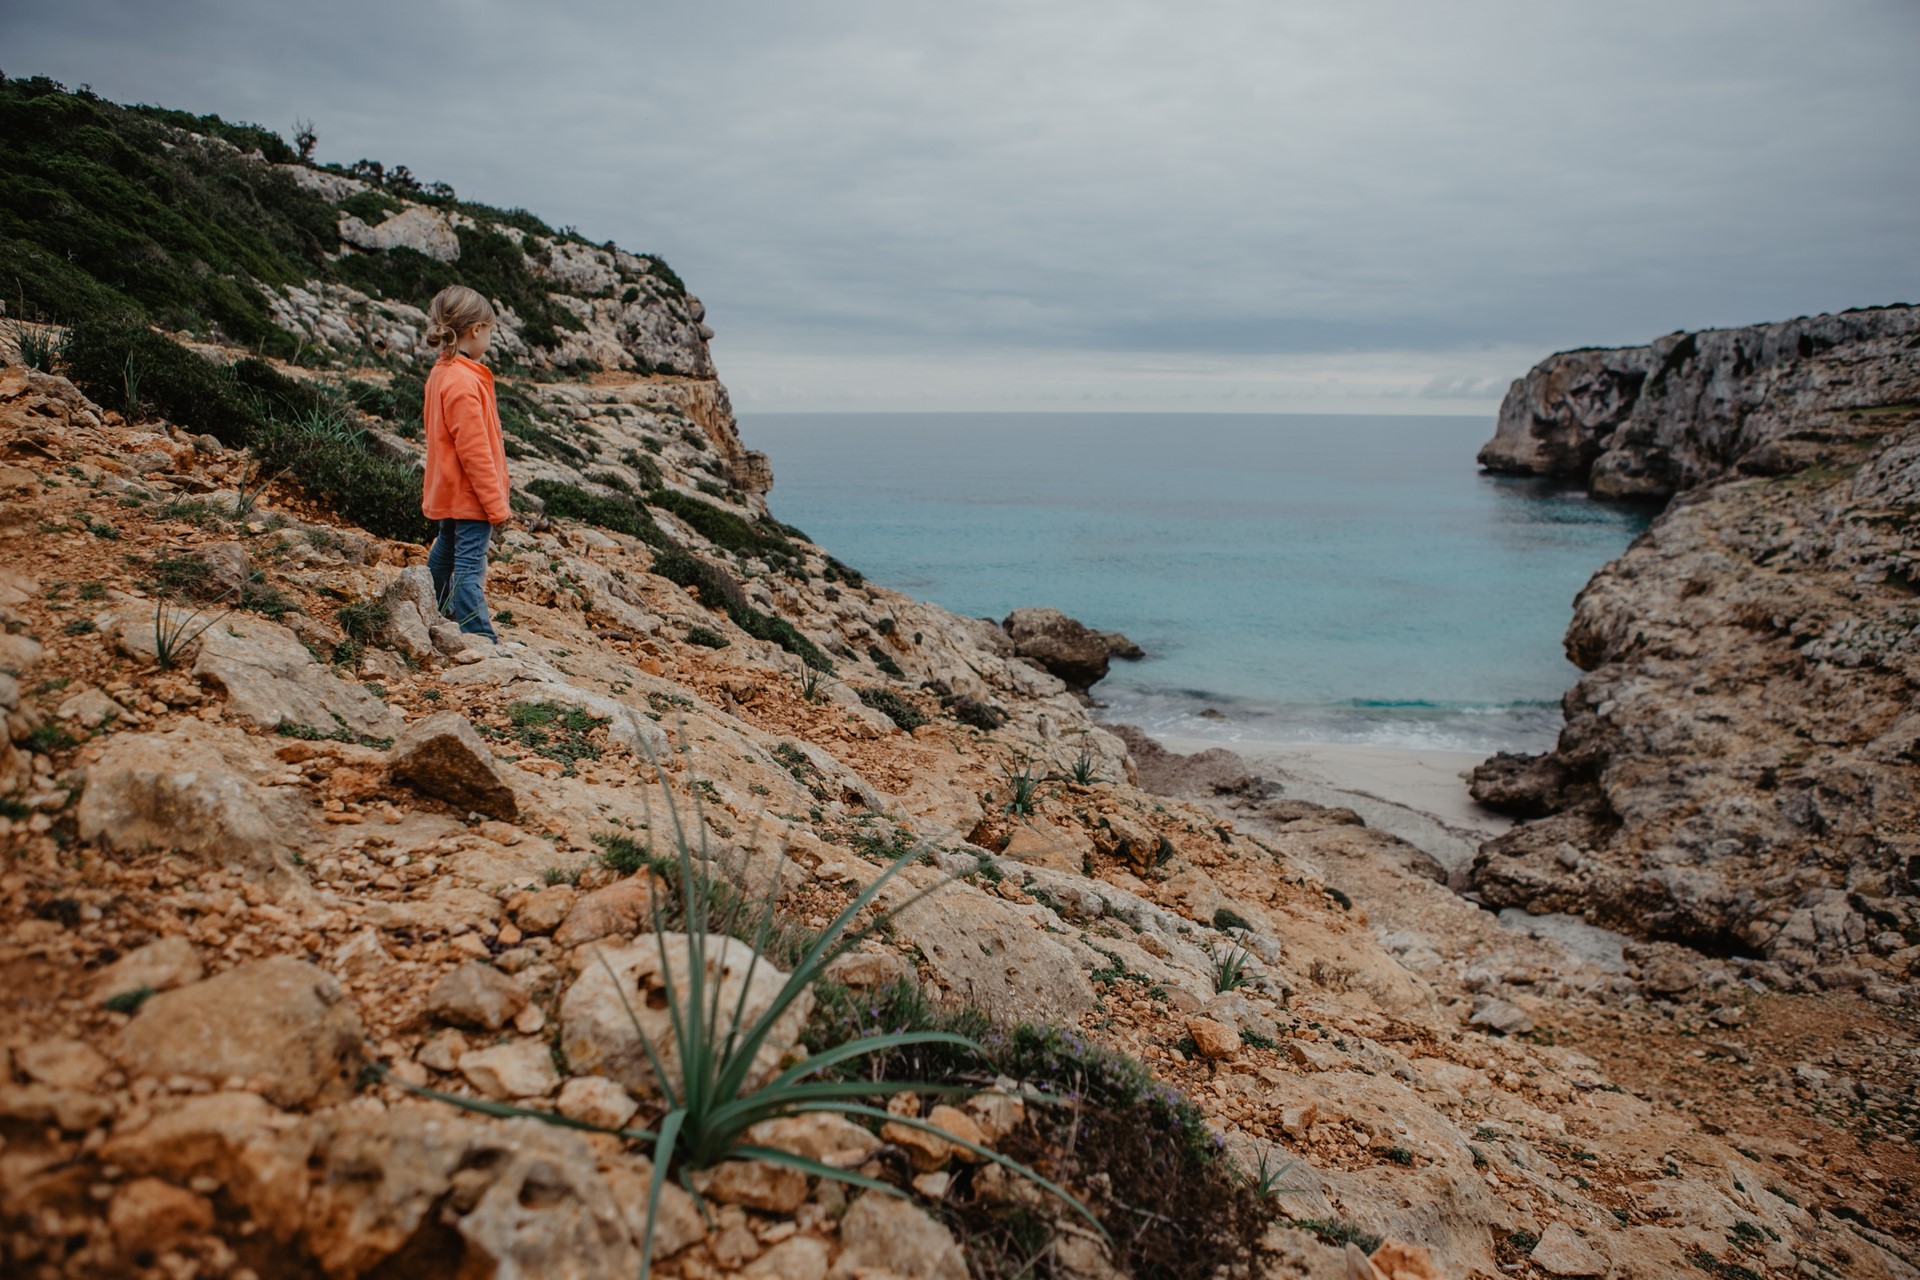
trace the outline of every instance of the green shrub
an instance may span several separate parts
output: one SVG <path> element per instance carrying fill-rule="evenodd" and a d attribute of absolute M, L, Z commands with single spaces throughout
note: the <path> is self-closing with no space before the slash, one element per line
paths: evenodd
<path fill-rule="evenodd" d="M 657 549 L 670 546 L 667 536 L 644 509 L 623 496 L 596 494 L 556 480 L 544 479 L 535 481 L 525 486 L 527 492 L 541 499 L 550 517 L 576 519 L 613 531 L 636 537 Z"/>
<path fill-rule="evenodd" d="M 30 369 L 45 373 L 53 372 L 60 347 L 45 330 L 15 327 L 15 339 L 21 364 Z"/>
<path fill-rule="evenodd" d="M 1008 719 L 1008 713 L 999 707 L 968 695 L 962 695 L 951 700 L 944 709 L 959 722 L 984 731 L 991 732 L 1001 727 Z"/>
<path fill-rule="evenodd" d="M 909 732 L 927 723 L 929 718 L 913 702 L 894 690 L 883 688 L 861 688 L 856 691 L 863 704 L 886 715 L 902 730 Z"/>
<path fill-rule="evenodd" d="M 1218 930 L 1238 929 L 1252 931 L 1253 925 L 1245 917 L 1227 907 L 1220 907 L 1215 912 L 1212 921 L 1213 927 Z"/>
<path fill-rule="evenodd" d="M 399 462 L 368 450 L 364 431 L 351 427 L 341 411 L 313 411 L 293 421 L 263 423 L 253 447 L 262 464 L 271 470 L 283 470 L 309 492 L 372 535 L 424 544 L 435 534 L 434 526 L 421 513 L 422 475 L 416 464 Z"/>
<path fill-rule="evenodd" d="M 675 547 L 655 556 L 652 572 L 680 586 L 697 590 L 703 603 L 722 610 L 748 635 L 773 642 L 799 657 L 809 668 L 832 673 L 832 663 L 816 645 L 789 622 L 756 609 L 749 604 L 737 583 L 717 566 Z"/>
<path fill-rule="evenodd" d="M 797 556 L 800 552 L 771 521 L 751 520 L 686 494 L 666 488 L 656 488 L 647 497 L 648 504 L 671 512 L 714 545 L 730 551 L 751 555 Z"/>
<path fill-rule="evenodd" d="M 137 321 L 111 317 L 80 320 L 69 330 L 66 347 L 67 376 L 96 402 L 131 415 L 146 406 L 187 431 L 211 434 L 223 444 L 237 447 L 249 442 L 262 420 L 261 412 L 234 375 Z M 130 404 L 128 395 L 131 370 L 141 405 Z"/>
<path fill-rule="evenodd" d="M 888 653 L 877 644 L 870 644 L 867 649 L 867 656 L 883 673 L 898 678 L 904 678 L 905 673 Z"/>
<path fill-rule="evenodd" d="M 695 625 L 688 630 L 685 637 L 688 643 L 708 648 L 717 649 L 729 647 L 730 641 L 722 634 L 710 628 Z"/>
<path fill-rule="evenodd" d="M 363 644 L 370 644 L 374 642 L 390 621 L 390 609 L 385 603 L 374 600 L 366 600 L 341 606 L 335 613 L 336 620 L 349 637 Z"/>

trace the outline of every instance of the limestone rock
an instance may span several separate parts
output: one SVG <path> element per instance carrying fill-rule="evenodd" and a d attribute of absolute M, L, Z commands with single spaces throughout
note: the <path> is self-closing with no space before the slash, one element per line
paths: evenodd
<path fill-rule="evenodd" d="M 658 1214 L 654 1222 L 656 1260 L 669 1257 L 706 1237 L 707 1225 L 691 1194 L 674 1180 L 669 1180 L 661 1189 Z M 645 1156 L 631 1156 L 602 1170 L 609 1188 L 621 1208 L 633 1239 L 637 1243 L 643 1240 L 648 1227 L 647 1207 L 651 1193 L 653 1166 Z"/>
<path fill-rule="evenodd" d="M 388 609 L 388 619 L 378 638 L 383 643 L 419 661 L 425 661 L 438 655 L 430 629 L 443 622 L 434 593 L 430 572 L 425 565 L 413 565 L 403 569 L 381 594 L 380 600 Z"/>
<path fill-rule="evenodd" d="M 829 1265 L 826 1247 L 819 1239 L 808 1236 L 797 1236 L 777 1244 L 745 1268 L 744 1274 L 754 1280 L 825 1280 Z"/>
<path fill-rule="evenodd" d="M 302 1244 L 329 1275 L 364 1275 L 401 1250 L 434 1215 L 465 1243 L 463 1263 L 499 1280 L 587 1280 L 638 1273 L 639 1254 L 624 1205 L 615 1198 L 591 1148 L 581 1137 L 532 1120 L 477 1123 L 438 1105 L 404 1105 L 364 1114 L 343 1108 L 312 1120 L 305 1139 L 315 1155 L 312 1187 L 303 1215 Z"/>
<path fill-rule="evenodd" d="M 1582 1277 L 1607 1275 L 1609 1268 L 1607 1262 L 1565 1222 L 1556 1222 L 1547 1227 L 1530 1253 L 1530 1260 L 1548 1274 L 1556 1276 Z"/>
<path fill-rule="evenodd" d="M 196 721 L 165 734 L 121 734 L 114 737 L 100 760 L 90 767 L 77 815 L 78 832 L 82 840 L 98 840 L 120 849 L 169 848 L 204 856 L 281 888 L 305 883 L 286 852 L 286 838 L 303 824 L 302 804 L 283 792 L 259 787 L 227 764 Z"/>
<path fill-rule="evenodd" d="M 285 724 L 308 726 L 329 734 L 344 728 L 353 734 L 375 738 L 391 737 L 398 729 L 398 719 L 385 703 L 363 687 L 343 680 L 317 661 L 291 629 L 258 616 L 230 614 L 202 632 L 192 674 L 227 692 L 230 713 L 269 729 Z"/>
<path fill-rule="evenodd" d="M 822 1112 L 783 1117 L 758 1123 L 747 1130 L 747 1141 L 811 1159 L 841 1163 L 874 1149 L 881 1142 L 873 1133 L 843 1116 Z"/>
<path fill-rule="evenodd" d="M 889 882 L 877 899 L 885 909 L 899 911 L 892 918 L 896 936 L 903 945 L 918 947 L 936 978 L 955 999 L 1000 1011 L 1004 1017 L 1070 1021 L 1094 1006 L 1091 983 L 1067 947 L 1034 927 L 1002 903 L 966 885 L 950 884 L 905 910 L 899 910 L 916 892 L 907 878 L 920 873 L 911 870 Z"/>
<path fill-rule="evenodd" d="M 125 715 L 125 708 L 99 688 L 88 687 L 77 692 L 60 703 L 56 711 L 61 719 L 73 721 L 85 729 L 96 729 L 112 723 Z"/>
<path fill-rule="evenodd" d="M 599 1076 L 575 1076 L 562 1085 L 556 1107 L 562 1115 L 583 1123 L 611 1129 L 622 1128 L 637 1113 L 639 1104 L 625 1089 L 613 1081 Z"/>
<path fill-rule="evenodd" d="M 105 969 L 95 978 L 92 990 L 93 999 L 98 1002 L 143 989 L 160 992 L 200 981 L 204 976 L 204 967 L 197 951 L 185 937 L 173 936 L 148 943 L 126 954 Z"/>
<path fill-rule="evenodd" d="M 1752 474 L 1774 474 L 1782 443 L 1818 408 L 1869 408 L 1916 399 L 1920 377 L 1906 345 L 1920 330 L 1920 308 L 1896 305 L 1738 328 L 1671 333 L 1646 346 L 1564 352 L 1544 360 L 1510 388 L 1499 412 L 1495 436 L 1479 453 L 1480 464 L 1494 471 L 1567 476 L 1611 496 L 1662 497 L 1742 468 Z M 1836 419 L 1825 427 L 1829 435 L 1873 428 Z"/>
<path fill-rule="evenodd" d="M 335 967 L 347 978 L 361 978 L 377 973 L 391 959 L 376 929 L 363 929 L 337 948 L 333 957 Z"/>
<path fill-rule="evenodd" d="M 547 1044 L 530 1038 L 465 1053 L 458 1059 L 458 1070 L 482 1095 L 497 1100 L 523 1099 L 545 1097 L 561 1084 Z"/>
<path fill-rule="evenodd" d="M 443 975 L 429 991 L 426 1006 L 428 1016 L 459 1026 L 478 1030 L 497 1031 L 528 1006 L 528 994 L 515 979 L 482 961 L 474 960 L 463 964 Z"/>
<path fill-rule="evenodd" d="M 555 943 L 564 947 L 575 947 L 611 936 L 630 936 L 651 923 L 654 885 L 649 875 L 643 872 L 579 897 L 553 934 Z"/>
<path fill-rule="evenodd" d="M 547 934 L 552 932 L 568 917 L 580 895 L 575 889 L 563 884 L 516 896 L 508 905 L 517 926 L 526 934 Z"/>
<path fill-rule="evenodd" d="M 32 1080 L 56 1089 L 84 1091 L 91 1090 L 112 1065 L 108 1059 L 83 1041 L 69 1038 L 56 1038 L 27 1043 L 16 1048 L 13 1055 L 15 1066 Z"/>
<path fill-rule="evenodd" d="M 1492 1030 L 1504 1035 L 1517 1035 L 1533 1029 L 1534 1023 L 1530 1015 L 1517 1006 L 1488 994 L 1483 993 L 1475 997 L 1469 1017 L 1470 1024 Z"/>
<path fill-rule="evenodd" d="M 1117 633 L 1095 631 L 1054 608 L 1026 608 L 1013 611 L 1002 623 L 1017 655 L 1034 661 L 1067 684 L 1070 690 L 1083 694 L 1107 674 L 1110 657 L 1138 658 L 1144 656 L 1138 646 Z"/>
<path fill-rule="evenodd" d="M 798 1169 L 761 1160 L 730 1159 L 695 1174 L 695 1186 L 704 1195 L 720 1203 L 737 1205 L 765 1213 L 790 1214 L 804 1202 L 808 1193 L 808 1176 Z"/>
<path fill-rule="evenodd" d="M 351 214 L 341 213 L 337 231 L 342 240 L 360 249 L 379 252 L 400 248 L 409 249 L 441 262 L 456 262 L 460 255 L 460 242 L 444 214 L 423 206 L 410 204 L 372 226 Z"/>
<path fill-rule="evenodd" d="M 125 1030 L 116 1055 L 128 1072 L 162 1077 L 189 1076 L 219 1084 L 233 1078 L 256 1083 L 260 1092 L 280 1106 L 295 1107 L 350 1094 L 361 1059 L 362 1028 L 359 1017 L 330 975 L 310 964 L 283 956 L 239 966 L 213 978 L 155 996 L 145 1002 Z"/>
<path fill-rule="evenodd" d="M 151 1177 L 135 1178 L 118 1189 L 108 1207 L 108 1225 L 122 1254 L 160 1253 L 194 1234 L 211 1229 L 214 1219 L 213 1205 L 203 1196 Z"/>
<path fill-rule="evenodd" d="M 1597 492 L 1675 498 L 1639 539 L 1581 589 L 1564 642 L 1584 674 L 1562 700 L 1565 722 L 1554 751 L 1536 761 L 1494 760 L 1476 770 L 1476 792 L 1535 816 L 1481 847 L 1468 876 L 1490 906 L 1573 913 L 1623 932 L 1763 956 L 1778 979 L 1793 983 L 1863 958 L 1879 928 L 1920 926 L 1910 884 L 1920 847 L 1920 794 L 1912 764 L 1920 755 L 1920 670 L 1914 665 L 1910 589 L 1917 566 L 1908 513 L 1920 502 L 1920 414 L 1905 406 L 1920 398 L 1920 308 L 1897 306 L 1810 317 L 1778 324 L 1670 335 L 1644 348 L 1566 353 L 1544 361 L 1511 391 L 1483 460 L 1491 467 L 1581 477 Z"/>
<path fill-rule="evenodd" d="M 644 1099 L 660 1092 L 635 1024 L 636 1019 L 659 1053 L 663 1068 L 678 1086 L 680 1059 L 672 1031 L 666 988 L 670 976 L 678 1001 L 686 1002 L 690 985 L 689 940 L 685 934 L 645 935 L 626 946 L 593 946 L 582 953 L 579 973 L 560 1003 L 562 1053 L 573 1070 L 604 1075 L 627 1086 Z M 752 949 L 736 939 L 710 934 L 705 942 L 707 992 L 719 982 L 719 1035 L 731 1029 L 735 1008 L 749 1025 L 767 1009 L 781 990 L 787 976 L 763 960 L 754 965 Z M 747 1081 L 749 1088 L 770 1078 L 781 1059 L 793 1049 L 813 1005 L 811 991 L 802 993 L 783 1011 L 756 1057 Z"/>
<path fill-rule="evenodd" d="M 853 1202 L 841 1222 L 842 1253 L 838 1265 L 849 1270 L 863 1266 L 887 1270 L 907 1280 L 967 1280 L 968 1272 L 963 1253 L 947 1229 L 905 1199 L 869 1191 Z"/>
<path fill-rule="evenodd" d="M 1235 1028 L 1209 1018 L 1201 1017 L 1191 1017 L 1186 1020 L 1186 1028 L 1193 1038 L 1202 1057 L 1215 1060 L 1231 1058 L 1238 1053 L 1241 1046 L 1241 1036 Z"/>
<path fill-rule="evenodd" d="M 459 808 L 510 818 L 518 814 L 518 799 L 486 746 L 464 716 L 454 710 L 432 714 L 406 727 L 394 744 L 389 766 L 392 775 L 423 793 L 448 802 Z"/>

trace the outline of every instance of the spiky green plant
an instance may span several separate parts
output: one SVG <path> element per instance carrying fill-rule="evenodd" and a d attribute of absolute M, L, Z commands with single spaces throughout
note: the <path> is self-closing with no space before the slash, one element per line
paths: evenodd
<path fill-rule="evenodd" d="M 167 600 L 161 596 L 156 602 L 153 630 L 156 661 L 162 669 L 171 669 L 188 648 L 207 630 L 228 615 L 224 612 L 203 622 L 197 628 L 192 624 L 201 616 L 202 610 L 196 609 L 182 617 L 175 611 L 170 617 Z"/>
<path fill-rule="evenodd" d="M 822 674 L 817 668 L 803 665 L 800 677 L 800 689 L 804 700 L 810 703 L 818 703 L 824 695 L 822 683 Z"/>
<path fill-rule="evenodd" d="M 1251 958 L 1247 951 L 1238 947 L 1232 947 L 1223 953 L 1217 951 L 1211 952 L 1215 991 L 1222 993 L 1236 989 L 1245 984 L 1251 975 L 1245 970 Z"/>
<path fill-rule="evenodd" d="M 1069 767 L 1068 776 L 1075 785 L 1084 787 L 1093 785 L 1105 780 L 1095 769 L 1096 762 L 1089 749 L 1083 746 Z"/>
<path fill-rule="evenodd" d="M 52 373 L 59 353 L 59 344 L 52 338 L 47 330 L 16 326 L 15 335 L 20 361 L 26 367 L 45 373 Z"/>
<path fill-rule="evenodd" d="M 244 533 L 244 527 L 270 484 L 284 474 L 284 470 L 270 473 L 264 465 L 256 461 L 243 468 L 231 513 L 232 519 L 240 524 Z"/>
<path fill-rule="evenodd" d="M 882 1193 L 902 1194 L 886 1182 L 800 1155 L 746 1141 L 747 1130 L 769 1120 L 815 1112 L 897 1123 L 931 1134 L 1024 1177 L 1065 1202 L 1108 1239 L 1096 1216 L 1065 1190 L 1023 1164 L 913 1116 L 895 1115 L 867 1101 L 884 1094 L 960 1094 L 969 1086 L 934 1082 L 842 1078 L 833 1068 L 868 1055 L 934 1045 L 985 1056 L 977 1041 L 952 1032 L 921 1030 L 861 1037 L 815 1053 L 755 1087 L 748 1084 L 756 1059 L 781 1019 L 838 958 L 879 930 L 891 918 L 952 881 L 953 877 L 939 879 L 856 929 L 853 924 L 877 899 L 889 880 L 928 852 L 924 847 L 890 865 L 805 945 L 776 995 L 750 1020 L 745 1009 L 757 969 L 781 928 L 776 909 L 782 886 L 776 876 L 756 907 L 745 893 L 714 893 L 697 796 L 695 822 L 703 847 L 696 853 L 667 785 L 665 769 L 659 771 L 675 849 L 672 865 L 680 897 L 673 909 L 684 943 L 685 980 L 677 980 L 666 937 L 669 924 L 665 893 L 652 895 L 652 917 L 677 1072 L 665 1068 L 667 1044 L 657 1044 L 640 1023 L 604 953 L 598 957 L 621 999 L 665 1101 L 665 1114 L 653 1128 L 602 1129 L 552 1113 L 447 1094 L 386 1077 L 407 1090 L 490 1115 L 531 1118 L 565 1127 L 597 1130 L 651 1145 L 655 1164 L 642 1245 L 641 1280 L 650 1275 L 660 1196 L 670 1172 L 705 1207 L 691 1174 L 729 1158 L 756 1159 Z M 752 953 L 730 1012 L 722 1008 L 722 985 L 708 964 L 709 937 L 747 941 Z"/>
<path fill-rule="evenodd" d="M 1003 808 L 1003 812 L 1008 815 L 1029 816 L 1033 814 L 1037 803 L 1040 784 L 1045 780 L 1045 773 L 1031 762 L 1025 762 L 1017 772 L 1008 766 L 1003 772 L 1008 788 L 1009 798 Z"/>

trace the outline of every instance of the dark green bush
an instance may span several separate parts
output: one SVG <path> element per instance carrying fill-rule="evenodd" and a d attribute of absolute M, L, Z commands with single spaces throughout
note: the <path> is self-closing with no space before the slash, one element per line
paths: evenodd
<path fill-rule="evenodd" d="M 623 496 L 595 494 L 563 482 L 552 480 L 537 480 L 525 486 L 526 490 L 543 501 L 550 517 L 576 519 L 607 529 L 639 538 L 653 547 L 666 549 L 671 543 L 646 510 Z"/>
<path fill-rule="evenodd" d="M 329 504 L 343 516 L 375 536 L 419 543 L 429 542 L 436 529 L 421 513 L 422 477 L 419 467 L 370 452 L 363 432 L 349 427 L 341 415 L 315 412 L 293 422 L 270 421 L 262 425 L 254 444 L 255 453 L 267 470 L 284 470 L 314 497 Z"/>
<path fill-rule="evenodd" d="M 715 649 L 730 647 L 730 642 L 726 636 L 710 628 L 696 625 L 688 630 L 685 637 L 688 643 Z"/>
<path fill-rule="evenodd" d="M 122 318 L 84 319 L 70 328 L 65 353 L 68 377 L 98 403 L 130 415 L 149 409 L 189 431 L 210 434 L 230 447 L 248 444 L 262 417 L 234 375 L 141 323 Z M 129 389 L 140 404 L 129 403 Z"/>
<path fill-rule="evenodd" d="M 929 722 L 927 716 L 910 700 L 894 690 L 882 688 L 862 688 L 856 691 L 863 704 L 886 715 L 899 727 L 908 732 Z"/>
<path fill-rule="evenodd" d="M 870 644 L 867 649 L 867 656 L 882 672 L 896 678 L 904 678 L 905 673 L 888 653 L 878 644 Z"/>
<path fill-rule="evenodd" d="M 652 491 L 647 498 L 648 504 L 671 512 L 716 546 L 751 555 L 762 555 L 770 552 L 783 556 L 795 556 L 800 552 L 771 521 L 750 521 L 744 517 L 683 493 L 662 487 Z"/>
<path fill-rule="evenodd" d="M 655 557 L 651 571 L 685 588 L 696 588 L 703 603 L 726 612 L 736 625 L 752 637 L 770 641 L 801 658 L 806 665 L 816 670 L 832 672 L 832 663 L 816 645 L 789 622 L 753 608 L 733 579 L 717 566 L 677 548 L 669 548 Z"/>

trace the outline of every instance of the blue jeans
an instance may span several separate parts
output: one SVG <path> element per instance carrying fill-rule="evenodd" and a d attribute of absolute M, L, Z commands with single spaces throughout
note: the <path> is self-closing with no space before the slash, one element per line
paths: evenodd
<path fill-rule="evenodd" d="M 498 636 L 492 624 L 483 589 L 492 525 L 486 520 L 444 519 L 439 522 L 439 532 L 429 552 L 427 562 L 437 600 L 442 614 L 458 623 L 462 632 L 487 636 L 498 644 Z"/>

